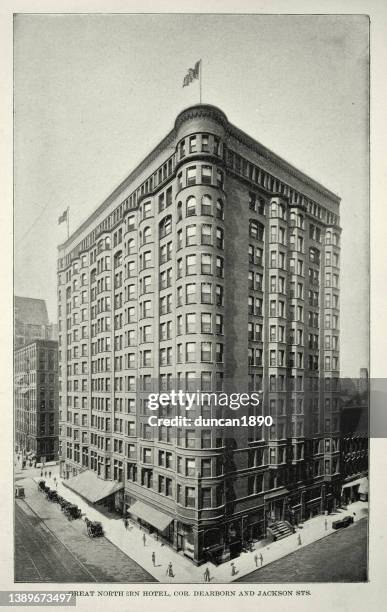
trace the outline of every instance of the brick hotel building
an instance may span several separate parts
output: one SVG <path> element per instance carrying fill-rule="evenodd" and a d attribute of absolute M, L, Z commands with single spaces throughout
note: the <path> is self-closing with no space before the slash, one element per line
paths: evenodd
<path fill-rule="evenodd" d="M 339 271 L 340 255 L 339 198 L 229 122 L 225 114 L 213 105 L 199 104 L 182 111 L 165 137 L 59 249 L 58 274 L 60 393 L 60 449 L 62 474 L 68 485 L 94 503 L 109 503 L 154 531 L 198 564 L 208 559 L 224 560 L 237 555 L 247 541 L 286 529 L 286 525 L 333 508 L 340 497 L 339 400 L 336 386 L 339 373 Z M 269 429 L 245 428 L 221 433 L 215 429 L 177 430 L 150 427 L 146 398 L 156 379 L 163 390 L 180 387 L 247 392 L 263 389 L 263 413 L 272 415 L 276 425 Z M 219 409 L 207 404 L 198 409 L 205 416 L 219 415 Z"/>

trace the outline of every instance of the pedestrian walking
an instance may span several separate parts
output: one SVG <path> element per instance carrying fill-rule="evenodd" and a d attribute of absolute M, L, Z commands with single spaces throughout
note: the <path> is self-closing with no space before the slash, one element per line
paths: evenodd
<path fill-rule="evenodd" d="M 232 562 L 231 565 L 231 574 L 232 576 L 236 575 L 237 572 L 236 569 L 234 562 Z"/>
<path fill-rule="evenodd" d="M 324 522 L 325 527 L 325 531 L 329 530 L 328 529 L 328 522 L 326 518 Z"/>
<path fill-rule="evenodd" d="M 142 537 L 144 548 L 146 545 L 146 536 L 144 532 Z"/>
<path fill-rule="evenodd" d="M 260 553 L 260 557 L 259 557 L 260 559 L 260 563 L 262 568 L 263 562 L 263 557 L 262 553 Z"/>
<path fill-rule="evenodd" d="M 43 477 L 43 471 L 41 471 L 40 476 Z"/>
<path fill-rule="evenodd" d="M 156 558 L 154 550 L 152 553 L 152 563 L 155 568 L 156 562 Z"/>
<path fill-rule="evenodd" d="M 49 472 L 48 475 L 49 473 L 49 478 L 51 478 L 51 471 L 49 471 Z"/>
<path fill-rule="evenodd" d="M 124 520 L 124 525 L 126 530 L 128 530 L 128 526 L 129 522 L 127 517 L 125 517 Z"/>
<path fill-rule="evenodd" d="M 210 582 L 211 578 L 210 577 L 210 572 L 208 567 L 206 567 L 204 574 L 204 581 L 206 582 Z"/>
<path fill-rule="evenodd" d="M 258 555 L 256 554 L 255 553 L 254 558 L 255 566 L 258 567 Z"/>
<path fill-rule="evenodd" d="M 46 479 L 47 475 L 47 471 L 44 472 L 44 476 Z"/>
<path fill-rule="evenodd" d="M 167 567 L 166 575 L 169 577 L 174 577 L 173 569 L 172 565 L 172 561 L 171 563 L 170 561 Z"/>
<path fill-rule="evenodd" d="M 302 535 L 298 534 L 298 545 L 300 546 L 302 543 L 301 536 Z"/>

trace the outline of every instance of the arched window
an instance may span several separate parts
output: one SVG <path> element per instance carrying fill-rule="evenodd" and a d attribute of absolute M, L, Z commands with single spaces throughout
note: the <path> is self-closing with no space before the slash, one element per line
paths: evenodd
<path fill-rule="evenodd" d="M 206 194 L 202 196 L 201 214 L 204 215 L 212 215 L 212 197 Z"/>
<path fill-rule="evenodd" d="M 182 203 L 180 200 L 177 205 L 177 221 L 181 221 L 182 219 Z"/>
<path fill-rule="evenodd" d="M 249 233 L 252 238 L 256 240 L 263 241 L 264 237 L 264 225 L 254 220 L 250 220 L 249 229 Z"/>
<path fill-rule="evenodd" d="M 223 220 L 224 218 L 224 205 L 222 200 L 220 199 L 218 199 L 216 205 L 216 217 L 219 219 Z"/>
<path fill-rule="evenodd" d="M 134 239 L 130 239 L 127 243 L 127 254 L 129 255 L 134 253 L 135 251 L 135 241 Z"/>
<path fill-rule="evenodd" d="M 187 198 L 186 205 L 186 217 L 196 215 L 196 198 L 193 196 L 191 196 Z"/>
<path fill-rule="evenodd" d="M 151 229 L 150 227 L 146 227 L 145 229 L 144 227 L 142 238 L 142 244 L 146 244 L 150 242 L 151 240 Z"/>
<path fill-rule="evenodd" d="M 118 251 L 114 256 L 114 268 L 116 268 L 122 264 L 122 251 Z"/>
<path fill-rule="evenodd" d="M 160 239 L 171 233 L 172 229 L 172 219 L 171 215 L 168 215 L 160 222 L 159 227 L 159 235 Z"/>
<path fill-rule="evenodd" d="M 282 219 L 286 219 L 286 212 L 285 208 L 283 204 L 278 204 L 278 216 Z"/>
<path fill-rule="evenodd" d="M 332 237 L 330 236 L 332 236 L 331 231 L 327 231 L 326 233 L 325 242 L 328 245 L 330 245 L 332 241 Z"/>
<path fill-rule="evenodd" d="M 109 236 L 107 238 L 106 236 L 105 243 L 105 248 L 108 249 L 111 247 L 111 240 Z"/>
<path fill-rule="evenodd" d="M 272 202 L 270 206 L 270 213 L 271 217 L 276 217 L 277 215 L 277 204 L 276 202 Z"/>

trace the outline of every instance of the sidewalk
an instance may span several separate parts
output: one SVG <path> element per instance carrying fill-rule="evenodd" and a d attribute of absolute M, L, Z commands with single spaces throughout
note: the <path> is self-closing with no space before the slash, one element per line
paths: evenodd
<path fill-rule="evenodd" d="M 255 571 L 257 567 L 254 557 L 257 555 L 258 568 L 261 566 L 260 553 L 263 558 L 263 567 L 301 548 L 335 532 L 330 525 L 341 516 L 351 515 L 355 512 L 354 521 L 358 520 L 367 516 L 368 503 L 356 502 L 348 506 L 346 510 L 338 510 L 333 514 L 327 516 L 319 515 L 303 523 L 295 534 L 276 542 L 258 541 L 253 551 L 243 553 L 233 561 L 237 573 L 232 575 L 231 561 L 218 566 L 211 563 L 206 563 L 199 567 L 195 566 L 190 560 L 139 528 L 136 524 L 130 522 L 126 531 L 122 518 L 115 516 L 106 516 L 90 505 L 78 495 L 65 486 L 58 480 L 57 492 L 69 501 L 78 505 L 86 516 L 91 520 L 96 520 L 102 523 L 106 537 L 114 544 L 140 565 L 161 583 L 204 583 L 204 572 L 208 566 L 210 573 L 210 583 L 229 583 Z M 172 563 L 174 577 L 167 576 L 168 563 Z M 45 479 L 49 487 L 55 488 L 52 473 L 52 479 Z M 155 566 L 152 565 L 152 552 L 155 552 Z M 324 526 L 327 519 L 327 528 Z M 145 546 L 143 539 L 145 533 Z"/>

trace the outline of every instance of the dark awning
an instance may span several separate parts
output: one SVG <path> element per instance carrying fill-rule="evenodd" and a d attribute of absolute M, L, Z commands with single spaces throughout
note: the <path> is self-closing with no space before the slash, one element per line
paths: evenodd
<path fill-rule="evenodd" d="M 124 484 L 113 481 L 100 479 L 92 470 L 86 470 L 78 475 L 67 480 L 63 480 L 63 485 L 64 485 L 78 494 L 93 504 L 122 489 Z"/>
<path fill-rule="evenodd" d="M 135 501 L 129 508 L 129 512 L 133 514 L 137 517 L 157 528 L 160 531 L 164 531 L 168 526 L 172 522 L 173 518 L 166 514 L 140 501 Z"/>

